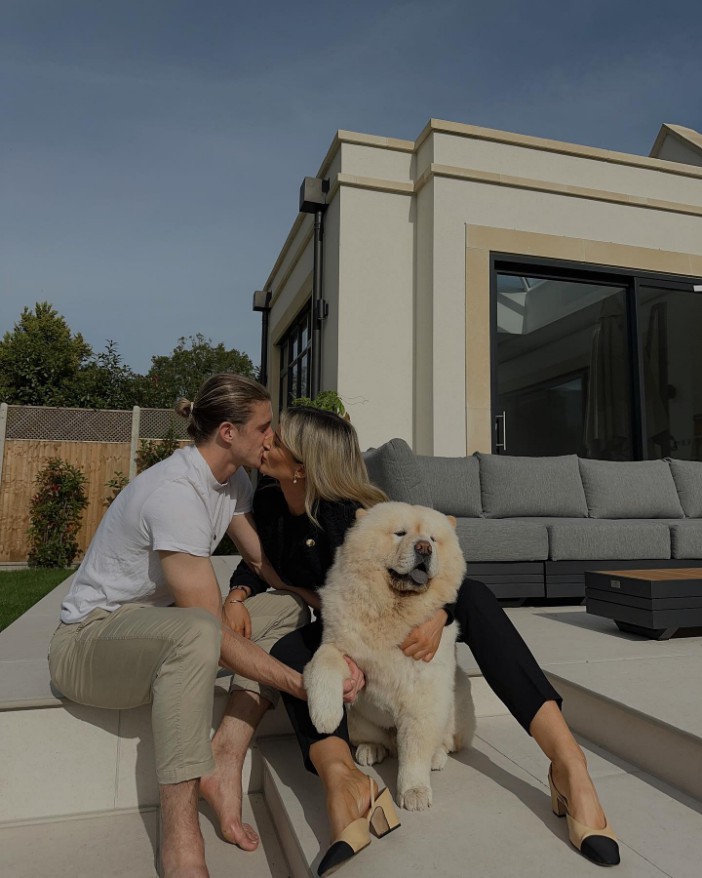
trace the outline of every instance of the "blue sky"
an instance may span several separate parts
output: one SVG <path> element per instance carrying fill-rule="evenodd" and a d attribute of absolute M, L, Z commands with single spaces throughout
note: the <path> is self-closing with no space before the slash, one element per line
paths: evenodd
<path fill-rule="evenodd" d="M 0 334 L 12 329 L 24 306 L 47 299 L 98 352 L 112 338 L 132 369 L 146 372 L 152 355 L 169 354 L 180 336 L 200 333 L 259 358 L 260 318 L 251 311 L 252 292 L 263 284 L 295 218 L 302 177 L 315 174 L 338 128 L 414 140 L 431 117 L 647 155 L 663 121 L 702 130 L 702 4 L 697 0 L 673 0 L 649 10 L 640 0 L 518 0 L 409 2 L 288 0 L 256 4 L 237 0 L 0 0 Z"/>

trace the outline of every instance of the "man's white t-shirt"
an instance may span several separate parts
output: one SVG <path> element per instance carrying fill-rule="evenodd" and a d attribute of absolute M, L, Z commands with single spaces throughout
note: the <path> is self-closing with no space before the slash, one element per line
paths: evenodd
<path fill-rule="evenodd" d="M 122 490 L 105 514 L 75 575 L 69 592 L 63 603 L 60 618 L 65 623 L 78 622 L 98 607 L 113 611 L 127 602 L 166 607 L 174 602 L 164 579 L 158 551 L 175 551 L 203 557 L 210 557 L 235 515 L 251 512 L 253 489 L 246 471 L 240 467 L 224 485 L 217 482 L 205 460 L 194 445 L 177 450 L 168 458 L 144 471 Z"/>

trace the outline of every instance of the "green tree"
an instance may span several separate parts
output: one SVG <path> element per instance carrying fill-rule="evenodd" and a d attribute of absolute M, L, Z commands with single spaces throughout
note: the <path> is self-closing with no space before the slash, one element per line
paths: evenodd
<path fill-rule="evenodd" d="M 104 351 L 93 357 L 81 367 L 74 380 L 71 393 L 72 399 L 71 405 L 83 408 L 100 409 L 130 409 L 135 403 L 135 399 L 138 377 L 123 361 L 114 341 L 108 340 Z"/>
<path fill-rule="evenodd" d="M 0 399 L 11 404 L 42 405 L 74 405 L 72 395 L 77 373 L 92 357 L 92 349 L 79 332 L 74 335 L 63 317 L 47 302 L 37 302 L 33 310 L 26 306 L 12 332 L 6 332 L 0 343 Z"/>
<path fill-rule="evenodd" d="M 203 381 L 212 374 L 227 371 L 253 378 L 257 377 L 256 369 L 248 355 L 235 349 L 227 349 L 223 343 L 213 345 L 212 340 L 199 333 L 193 336 L 181 337 L 170 356 L 154 356 L 148 373 L 136 381 L 136 403 L 144 407 L 171 408 L 180 396 L 192 399 Z"/>

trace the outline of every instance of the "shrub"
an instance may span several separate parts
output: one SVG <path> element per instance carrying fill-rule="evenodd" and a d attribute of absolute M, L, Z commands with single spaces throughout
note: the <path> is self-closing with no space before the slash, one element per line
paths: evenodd
<path fill-rule="evenodd" d="M 137 472 L 139 473 L 153 465 L 169 457 L 179 446 L 179 438 L 172 423 L 161 439 L 157 440 L 141 440 L 139 449 L 137 453 Z"/>
<path fill-rule="evenodd" d="M 80 469 L 59 458 L 51 458 L 37 476 L 36 483 L 38 489 L 30 504 L 30 526 L 28 530 L 30 545 L 28 561 L 30 567 L 54 568 L 71 566 L 80 548 L 76 539 L 81 523 L 82 513 L 87 505 L 87 498 L 85 489 L 86 477 Z"/>
<path fill-rule="evenodd" d="M 343 417 L 347 420 L 350 420 L 349 416 L 341 398 L 336 391 L 330 390 L 322 391 L 313 399 L 306 397 L 298 397 L 292 401 L 292 406 L 303 406 L 316 408 L 335 413 Z"/>
<path fill-rule="evenodd" d="M 105 498 L 104 505 L 109 507 L 121 491 L 129 482 L 129 477 L 119 469 L 113 477 L 104 484 L 108 488 L 113 492 Z"/>
<path fill-rule="evenodd" d="M 180 447 L 180 440 L 172 423 L 161 439 L 147 440 L 141 440 L 137 455 L 137 474 L 168 457 Z M 111 494 L 105 498 L 105 505 L 109 507 L 129 481 L 129 476 L 118 470 L 113 477 L 105 483 L 105 487 L 111 490 Z"/>

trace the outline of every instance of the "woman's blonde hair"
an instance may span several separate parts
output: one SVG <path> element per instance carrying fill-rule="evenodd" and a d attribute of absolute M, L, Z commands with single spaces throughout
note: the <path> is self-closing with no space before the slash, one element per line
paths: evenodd
<path fill-rule="evenodd" d="M 269 402 L 270 393 L 258 381 L 230 372 L 223 372 L 214 375 L 204 381 L 192 402 L 184 398 L 179 399 L 174 407 L 177 414 L 188 419 L 187 431 L 197 446 L 209 440 L 222 423 L 228 422 L 238 427 L 242 426 L 250 419 L 252 406 L 256 402 Z"/>
<path fill-rule="evenodd" d="M 295 459 L 304 465 L 306 477 L 305 507 L 308 517 L 318 525 L 315 515 L 319 501 L 354 500 L 365 508 L 387 500 L 387 496 L 370 482 L 360 448 L 356 431 L 350 423 L 334 413 L 314 408 L 300 406 L 286 409 L 280 414 L 280 437 Z"/>

